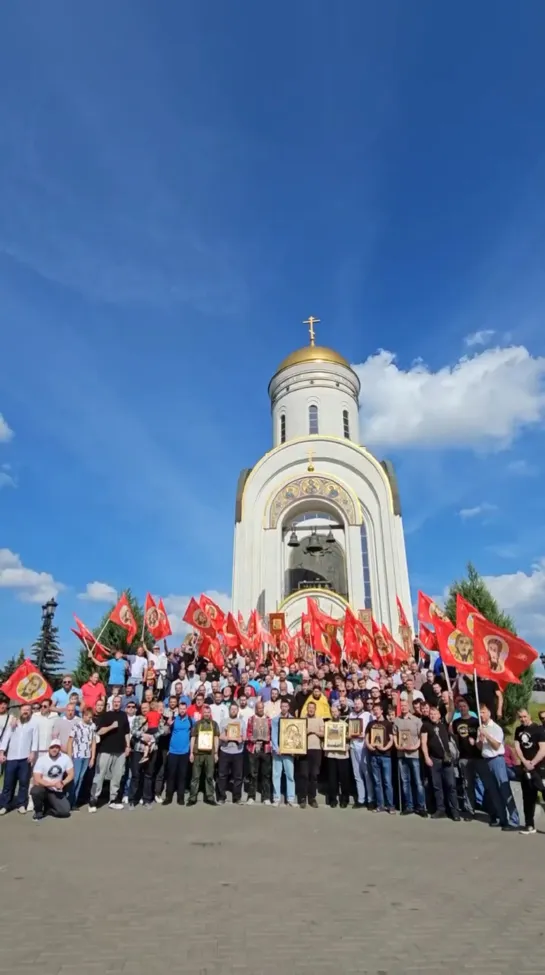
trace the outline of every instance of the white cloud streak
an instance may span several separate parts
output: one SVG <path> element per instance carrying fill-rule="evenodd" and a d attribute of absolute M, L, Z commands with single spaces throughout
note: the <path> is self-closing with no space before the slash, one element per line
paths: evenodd
<path fill-rule="evenodd" d="M 483 346 L 488 345 L 495 334 L 495 331 L 491 329 L 482 329 L 484 330 L 479 330 L 465 337 L 464 342 L 467 347 Z"/>
<path fill-rule="evenodd" d="M 11 429 L 1 413 L 0 414 L 0 442 L 8 443 L 14 436 L 12 429 Z"/>
<path fill-rule="evenodd" d="M 484 502 L 471 508 L 464 508 L 459 511 L 459 516 L 464 520 L 470 519 L 491 513 L 497 510 L 497 506 L 488 502 Z"/>
<path fill-rule="evenodd" d="M 366 445 L 387 448 L 454 448 L 501 450 L 508 448 L 522 429 L 541 424 L 545 416 L 545 358 L 532 356 L 524 346 L 488 349 L 471 356 L 465 356 L 453 365 L 446 365 L 434 373 L 423 361 L 417 361 L 407 370 L 400 369 L 392 352 L 381 350 L 361 364 L 354 366 L 362 385 L 360 397 L 362 439 Z"/>
<path fill-rule="evenodd" d="M 114 602 L 117 598 L 117 592 L 115 588 L 108 584 L 99 581 L 95 581 L 87 584 L 85 591 L 78 594 L 78 599 L 94 602 Z"/>
<path fill-rule="evenodd" d="M 0 550 L 0 588 L 11 589 L 15 591 L 21 601 L 32 603 L 42 603 L 53 597 L 57 596 L 65 587 L 62 583 L 56 581 L 51 574 L 30 569 L 24 566 L 19 555 L 6 548 Z"/>
<path fill-rule="evenodd" d="M 545 639 L 545 555 L 532 565 L 529 572 L 520 571 L 494 576 L 485 576 L 484 580 L 501 608 L 513 616 L 518 630 L 523 637 L 529 640 L 536 639 Z"/>

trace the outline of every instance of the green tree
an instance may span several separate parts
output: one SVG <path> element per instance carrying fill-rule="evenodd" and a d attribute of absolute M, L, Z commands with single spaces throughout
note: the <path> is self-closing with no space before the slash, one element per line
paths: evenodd
<path fill-rule="evenodd" d="M 25 661 L 25 653 L 22 648 L 19 654 L 8 659 L 0 669 L 0 684 L 1 684 L 8 680 L 19 666 Z"/>
<path fill-rule="evenodd" d="M 32 661 L 55 690 L 59 686 L 64 668 L 64 655 L 58 641 L 58 628 L 54 626 L 51 618 L 44 618 L 40 635 L 31 647 L 30 656 Z"/>
<path fill-rule="evenodd" d="M 511 617 L 501 610 L 484 581 L 473 564 L 469 563 L 467 567 L 467 577 L 455 582 L 451 585 L 445 609 L 453 624 L 456 620 L 456 597 L 458 593 L 474 606 L 482 615 L 496 625 L 516 634 L 515 624 Z M 521 676 L 521 684 L 509 684 L 505 690 L 504 697 L 503 719 L 505 724 L 510 724 L 515 720 L 517 709 L 528 706 L 533 692 L 533 671 L 530 667 Z"/>
<path fill-rule="evenodd" d="M 131 608 L 138 628 L 137 633 L 131 644 L 127 644 L 127 631 L 109 619 L 115 604 L 112 604 L 104 614 L 98 625 L 92 630 L 96 638 L 100 637 L 100 642 L 114 653 L 118 648 L 125 654 L 134 652 L 135 648 L 142 643 L 143 608 L 128 588 L 125 593 Z M 98 669 L 100 675 L 103 682 L 107 682 L 108 671 L 105 667 L 97 668 L 96 664 L 91 660 L 86 649 L 82 647 L 79 654 L 78 662 L 73 672 L 74 684 L 79 687 L 89 679 L 90 674 Z M 150 634 L 146 631 L 144 638 L 144 644 L 149 650 L 153 649 L 154 641 Z"/>

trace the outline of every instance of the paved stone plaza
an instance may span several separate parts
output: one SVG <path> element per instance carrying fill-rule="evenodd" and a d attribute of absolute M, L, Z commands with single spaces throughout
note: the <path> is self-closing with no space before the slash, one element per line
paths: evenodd
<path fill-rule="evenodd" d="M 211 973 L 344 973 L 383 975 L 416 972 L 451 973 L 476 972 L 500 975 L 542 972 L 545 919 L 545 834 L 527 837 L 490 830 L 486 825 L 425 821 L 351 810 L 202 807 L 192 809 L 164 808 L 117 812 L 104 809 L 92 818 L 84 809 L 65 822 L 32 823 L 30 816 L 9 815 L 0 824 L 0 973 L 55 975 L 104 975 L 122 972 L 131 975 L 177 972 L 204 975 Z"/>

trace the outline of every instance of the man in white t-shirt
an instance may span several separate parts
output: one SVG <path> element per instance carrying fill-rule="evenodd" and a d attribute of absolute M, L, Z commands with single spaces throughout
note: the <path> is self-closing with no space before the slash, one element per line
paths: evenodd
<path fill-rule="evenodd" d="M 139 705 L 141 704 L 143 696 L 144 685 L 148 666 L 148 662 L 144 646 L 138 646 L 135 654 L 128 655 L 128 659 L 130 666 L 130 682 L 134 687 L 136 697 Z"/>
<path fill-rule="evenodd" d="M 33 785 L 31 789 L 31 794 L 34 806 L 34 821 L 40 822 L 48 811 L 56 818 L 68 818 L 70 814 L 70 801 L 67 788 L 74 778 L 74 769 L 72 759 L 61 750 L 61 740 L 53 738 L 51 742 L 47 753 L 39 757 L 34 766 L 33 773 Z"/>

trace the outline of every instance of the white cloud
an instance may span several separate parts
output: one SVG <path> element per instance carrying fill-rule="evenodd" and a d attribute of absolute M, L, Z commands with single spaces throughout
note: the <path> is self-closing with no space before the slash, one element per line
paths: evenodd
<path fill-rule="evenodd" d="M 14 434 L 7 423 L 2 414 L 0 412 L 0 442 L 7 442 L 11 440 Z"/>
<path fill-rule="evenodd" d="M 19 598 L 25 602 L 42 603 L 53 597 L 65 588 L 63 584 L 56 581 L 51 574 L 26 568 L 22 563 L 20 556 L 5 548 L 0 550 L 0 588 L 15 589 Z"/>
<path fill-rule="evenodd" d="M 14 477 L 6 471 L 0 469 L 0 489 L 4 487 L 15 487 L 16 484 Z"/>
<path fill-rule="evenodd" d="M 407 372 L 399 368 L 392 352 L 381 350 L 361 364 L 354 366 L 362 385 L 360 397 L 362 441 L 369 446 L 394 447 L 462 447 L 504 449 L 510 445 L 522 428 L 541 423 L 545 416 L 545 358 L 532 356 L 525 347 L 516 347 L 488 349 L 471 356 L 463 357 L 452 366 L 446 366 L 433 373 L 423 361 L 416 361 Z"/>
<path fill-rule="evenodd" d="M 78 594 L 79 599 L 95 602 L 109 602 L 117 600 L 117 592 L 114 587 L 102 582 L 96 581 L 88 583 L 84 592 Z"/>
<path fill-rule="evenodd" d="M 459 516 L 464 520 L 474 518 L 480 515 L 492 513 L 497 510 L 497 506 L 488 502 L 484 502 L 471 508 L 464 508 L 459 511 Z"/>
<path fill-rule="evenodd" d="M 484 330 L 479 330 L 465 337 L 464 341 L 467 347 L 484 346 L 488 344 L 496 332 L 491 329 L 482 329 Z"/>
<path fill-rule="evenodd" d="M 501 608 L 514 617 L 518 632 L 523 636 L 531 641 L 536 638 L 545 638 L 545 557 L 541 557 L 538 561 L 534 563 L 528 573 L 521 571 L 494 576 L 485 576 L 484 580 Z"/>
<path fill-rule="evenodd" d="M 190 600 L 192 596 L 176 595 L 170 595 L 164 598 L 164 603 L 169 619 L 172 630 L 174 635 L 184 635 L 192 628 L 182 620 Z M 220 606 L 225 611 L 231 610 L 231 597 L 225 593 L 213 590 L 206 590 L 204 593 Z M 194 598 L 198 598 L 198 593 Z"/>
<path fill-rule="evenodd" d="M 537 475 L 538 471 L 536 467 L 530 464 L 524 459 L 511 461 L 508 465 L 506 469 L 508 473 L 515 476 L 528 477 L 532 477 Z"/>

